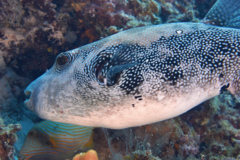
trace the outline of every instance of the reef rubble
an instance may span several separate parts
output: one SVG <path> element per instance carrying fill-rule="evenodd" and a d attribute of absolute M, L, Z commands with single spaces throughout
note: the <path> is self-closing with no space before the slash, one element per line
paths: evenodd
<path fill-rule="evenodd" d="M 3 120 L 0 117 L 0 159 L 3 160 L 10 160 L 14 159 L 15 150 L 14 145 L 14 144 L 17 140 L 17 137 L 16 132 L 21 130 L 22 128 L 20 124 L 10 124 L 6 126 Z"/>

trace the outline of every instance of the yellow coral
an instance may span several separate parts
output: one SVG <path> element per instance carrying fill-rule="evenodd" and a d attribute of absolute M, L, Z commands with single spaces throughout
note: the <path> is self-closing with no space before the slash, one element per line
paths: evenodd
<path fill-rule="evenodd" d="M 92 149 L 90 150 L 85 153 L 84 152 L 76 155 L 74 156 L 73 160 L 99 160 L 97 153 L 95 150 Z"/>
<path fill-rule="evenodd" d="M 76 12 L 81 11 L 83 8 L 87 3 L 72 3 L 71 5 L 74 9 Z"/>

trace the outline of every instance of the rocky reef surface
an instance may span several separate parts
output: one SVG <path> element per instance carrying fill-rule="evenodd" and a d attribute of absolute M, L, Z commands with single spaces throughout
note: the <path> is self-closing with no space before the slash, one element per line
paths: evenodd
<path fill-rule="evenodd" d="M 26 135 L 33 125 L 41 120 L 33 114 L 25 109 L 23 105 L 24 98 L 23 91 L 30 82 L 45 72 L 45 70 L 50 68 L 54 62 L 55 57 L 61 52 L 75 48 L 100 39 L 123 30 L 135 27 L 156 24 L 184 21 L 190 21 L 199 22 L 208 11 L 216 0 L 113 0 L 37 0 L 33 1 L 27 0 L 0 0 L 0 7 L 0 92 L 0 114 L 1 118 L 0 127 L 0 159 L 14 159 L 12 155 L 16 155 L 22 144 Z M 204 103 L 184 114 L 176 118 L 149 125 L 121 130 L 112 130 L 96 128 L 94 131 L 94 148 L 97 152 L 100 160 L 117 159 L 137 159 L 141 160 L 154 159 L 196 159 L 227 160 L 240 159 L 240 119 L 239 104 L 232 95 L 227 92 Z"/>
<path fill-rule="evenodd" d="M 1 12 L 0 10 L 0 48 L 3 53 L 1 55 L 4 59 L 5 63 L 21 76 L 29 77 L 34 79 L 43 73 L 52 66 L 55 58 L 60 52 L 72 49 L 100 39 L 123 30 L 135 27 L 162 23 L 182 21 L 198 21 L 204 17 L 208 10 L 216 0 L 207 1 L 203 0 L 181 0 L 177 1 L 169 0 L 60 0 L 38 0 L 34 1 L 28 0 L 2 0 L 0 3 Z"/>
<path fill-rule="evenodd" d="M 16 132 L 22 129 L 20 124 L 10 124 L 6 126 L 3 120 L 0 117 L 0 159 L 3 160 L 14 159 L 14 152 L 15 154 L 14 144 L 17 140 L 17 137 Z"/>

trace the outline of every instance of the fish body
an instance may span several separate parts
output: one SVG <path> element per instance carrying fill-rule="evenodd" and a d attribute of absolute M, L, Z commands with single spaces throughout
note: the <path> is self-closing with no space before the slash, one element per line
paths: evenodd
<path fill-rule="evenodd" d="M 87 127 L 61 123 L 49 121 L 43 121 L 33 127 L 29 132 L 22 147 L 19 152 L 19 160 L 63 160 L 72 156 L 75 155 L 78 150 L 82 150 L 86 149 L 92 145 L 92 139 L 93 127 Z"/>
<path fill-rule="evenodd" d="M 175 23 L 149 26 L 136 28 L 121 32 L 101 40 L 73 50 L 61 53 L 56 59 L 54 66 L 43 75 L 30 84 L 24 92 L 31 97 L 24 102 L 27 106 L 42 118 L 54 121 L 87 126 L 112 128 L 117 129 L 142 125 L 164 120 L 177 116 L 185 112 L 199 104 L 219 94 L 228 88 L 238 99 L 240 94 L 240 85 L 239 81 L 240 73 L 240 27 L 239 18 L 236 13 L 240 13 L 240 0 L 234 0 L 226 1 L 224 0 L 219 0 L 209 12 L 205 19 L 205 23 Z M 218 21 L 212 16 L 219 12 L 231 14 L 230 16 L 220 16 Z M 231 4 L 236 9 L 222 10 L 223 6 Z M 218 27 L 207 23 L 215 23 L 219 22 Z M 236 21 L 229 22 L 228 17 L 232 19 Z"/>

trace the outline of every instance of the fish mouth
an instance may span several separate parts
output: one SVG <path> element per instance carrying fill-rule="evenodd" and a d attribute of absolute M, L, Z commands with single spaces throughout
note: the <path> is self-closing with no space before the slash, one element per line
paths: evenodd
<path fill-rule="evenodd" d="M 24 92 L 26 100 L 24 102 L 25 107 L 28 108 L 28 109 L 33 111 L 33 107 L 30 102 L 31 96 L 32 96 L 32 92 L 31 91 L 26 89 Z"/>
<path fill-rule="evenodd" d="M 26 100 L 25 99 L 25 103 L 27 100 L 28 102 L 31 96 L 32 92 L 28 90 L 25 90 L 24 92 Z"/>

